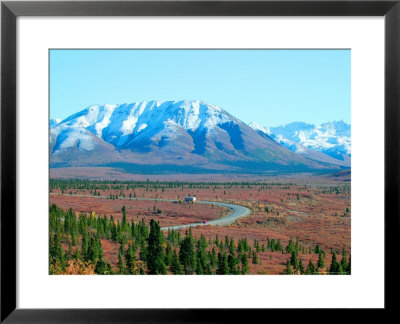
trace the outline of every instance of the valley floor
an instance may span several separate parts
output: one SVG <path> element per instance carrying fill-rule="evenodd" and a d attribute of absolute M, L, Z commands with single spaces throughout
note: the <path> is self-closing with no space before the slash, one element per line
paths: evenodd
<path fill-rule="evenodd" d="M 137 222 L 143 219 L 148 226 L 151 219 L 157 220 L 162 227 L 200 222 L 205 223 L 225 216 L 230 213 L 228 209 L 215 205 L 208 205 L 197 203 L 183 203 L 185 196 L 196 196 L 198 200 L 232 203 L 244 206 L 250 209 L 252 213 L 227 226 L 215 226 L 204 224 L 200 227 L 192 228 L 192 234 L 196 238 L 203 236 L 210 242 L 217 238 L 224 240 L 226 236 L 236 242 L 245 238 L 252 246 L 258 244 L 257 255 L 257 262 L 249 263 L 249 274 L 280 274 L 285 272 L 287 260 L 292 256 L 282 251 L 274 251 L 267 248 L 271 241 L 279 241 L 286 247 L 291 239 L 302 246 L 297 255 L 304 265 L 310 261 L 316 265 L 321 253 L 314 253 L 316 245 L 324 251 L 324 265 L 330 265 L 333 251 L 338 255 L 344 250 L 351 252 L 351 213 L 350 209 L 351 195 L 350 182 L 338 180 L 327 180 L 322 177 L 312 177 L 303 175 L 294 177 L 284 176 L 260 180 L 245 180 L 229 182 L 195 182 L 129 181 L 121 181 L 51 180 L 50 202 L 65 210 L 72 208 L 77 216 L 83 213 L 87 215 L 95 215 L 121 221 L 123 217 L 122 208 L 125 206 L 127 220 Z M 103 238 L 101 242 L 106 260 L 117 271 L 120 244 Z M 188 229 L 180 229 L 183 238 Z M 320 273 L 326 273 L 326 268 L 320 269 Z M 64 246 L 66 251 L 68 247 L 65 241 Z"/>

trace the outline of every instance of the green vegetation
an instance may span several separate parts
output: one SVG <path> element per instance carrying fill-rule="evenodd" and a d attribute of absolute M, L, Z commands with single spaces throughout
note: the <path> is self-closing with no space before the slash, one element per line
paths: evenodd
<path fill-rule="evenodd" d="M 310 258 L 306 269 L 304 271 L 303 260 L 299 256 L 299 252 L 302 251 L 304 255 L 305 249 L 296 241 L 295 245 L 292 240 L 291 238 L 286 248 L 287 253 L 291 252 L 291 257 L 287 260 L 286 265 L 285 274 L 303 274 L 307 275 L 314 274 L 326 274 L 335 275 L 339 274 L 344 275 L 351 275 L 350 256 L 347 260 L 347 251 L 343 246 L 342 257 L 341 262 L 338 262 L 336 254 L 334 251 L 331 251 L 332 256 L 332 260 L 330 266 L 326 269 L 324 269 L 324 258 L 326 255 L 325 251 L 323 251 L 317 243 L 314 249 L 314 253 L 318 255 L 318 259 L 316 267 Z M 309 254 L 312 252 L 309 248 Z"/>
<path fill-rule="evenodd" d="M 225 244 L 216 237 L 215 241 L 210 244 L 203 235 L 198 239 L 193 236 L 190 228 L 182 238 L 178 231 L 170 230 L 164 236 L 158 222 L 151 220 L 150 227 L 146 225 L 143 219 L 137 223 L 127 221 L 125 205 L 122 209 L 122 221 L 116 221 L 113 217 L 97 216 L 92 212 L 90 216 L 81 213 L 78 218 L 72 209 L 65 211 L 53 204 L 50 208 L 50 243 L 50 274 L 78 274 L 82 273 L 93 274 L 127 274 L 131 275 L 152 274 L 245 274 L 249 272 L 248 258 L 259 261 L 255 250 L 249 257 L 247 253 L 252 251 L 245 238 L 236 245 L 233 239 L 225 238 Z M 105 259 L 102 245 L 102 241 L 108 241 L 114 244 L 119 244 L 118 257 L 118 262 L 114 267 Z"/>

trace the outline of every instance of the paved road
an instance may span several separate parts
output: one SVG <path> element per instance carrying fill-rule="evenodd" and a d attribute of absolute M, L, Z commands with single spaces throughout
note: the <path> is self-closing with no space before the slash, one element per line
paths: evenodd
<path fill-rule="evenodd" d="M 230 209 L 230 214 L 227 215 L 218 219 L 213 220 L 206 223 L 193 223 L 189 224 L 177 225 L 166 227 L 161 228 L 162 230 L 175 229 L 180 229 L 192 227 L 211 225 L 216 226 L 223 226 L 231 224 L 235 222 L 240 218 L 244 217 L 252 213 L 249 208 L 239 205 L 227 203 L 219 202 L 205 201 L 201 201 L 197 200 L 194 204 L 201 204 L 216 205 Z M 117 200 L 137 200 L 156 201 L 160 201 L 173 202 L 177 200 L 172 199 L 141 198 L 134 198 L 122 197 Z M 109 198 L 105 196 L 77 195 L 67 195 L 70 196 L 80 197 L 103 198 Z"/>
<path fill-rule="evenodd" d="M 251 210 L 249 208 L 234 204 L 224 203 L 220 202 L 202 201 L 196 201 L 196 204 L 207 204 L 212 205 L 212 204 L 224 207 L 230 209 L 231 212 L 227 216 L 204 223 L 194 223 L 182 225 L 178 225 L 160 228 L 163 230 L 174 229 L 179 229 L 191 227 L 210 225 L 219 226 L 223 226 L 234 223 L 237 220 L 250 214 L 251 214 Z"/>

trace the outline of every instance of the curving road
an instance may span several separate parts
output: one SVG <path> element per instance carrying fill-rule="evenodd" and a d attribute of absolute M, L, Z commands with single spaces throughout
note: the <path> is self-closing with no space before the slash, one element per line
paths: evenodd
<path fill-rule="evenodd" d="M 195 204 L 201 204 L 216 205 L 227 208 L 231 211 L 230 214 L 227 215 L 218 219 L 213 220 L 206 223 L 194 223 L 179 225 L 175 225 L 166 227 L 162 227 L 161 230 L 176 229 L 180 229 L 192 227 L 212 225 L 217 226 L 223 226 L 228 225 L 233 223 L 240 218 L 244 217 L 252 213 L 249 208 L 239 205 L 227 203 L 219 202 L 205 201 L 201 201 L 197 200 Z M 121 197 L 117 200 L 135 200 L 158 201 L 173 202 L 177 200 L 171 199 L 142 198 Z M 102 198 L 109 198 L 105 196 L 77 195 L 66 195 L 69 196 L 81 197 Z M 56 193 L 52 195 L 57 195 Z"/>
<path fill-rule="evenodd" d="M 224 207 L 230 209 L 231 213 L 221 218 L 210 221 L 206 223 L 194 223 L 182 225 L 177 225 L 166 227 L 161 228 L 162 230 L 175 229 L 179 229 L 191 227 L 210 225 L 223 226 L 228 225 L 233 223 L 240 218 L 244 217 L 252 213 L 249 208 L 234 204 L 224 203 L 220 202 L 202 201 L 196 201 L 196 203 L 201 204 L 207 204 L 212 205 L 212 204 Z"/>

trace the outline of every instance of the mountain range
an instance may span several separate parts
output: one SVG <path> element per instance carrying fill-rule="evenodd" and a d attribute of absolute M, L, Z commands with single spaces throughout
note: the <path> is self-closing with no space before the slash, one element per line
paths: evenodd
<path fill-rule="evenodd" d="M 293 132 L 257 127 L 253 124 L 249 126 L 219 107 L 196 100 L 185 100 L 183 101 L 153 101 L 114 105 L 93 105 L 63 120 L 50 119 L 50 167 L 87 166 L 134 166 L 151 166 L 159 170 L 166 166 L 176 166 L 175 170 L 181 170 L 202 172 L 209 171 L 250 172 L 265 172 L 277 170 L 294 171 L 319 170 L 332 170 L 346 166 L 344 154 L 335 159 L 333 151 L 329 156 L 329 147 L 324 151 L 312 148 L 307 145 L 318 138 L 311 134 L 306 145 L 292 136 Z M 285 139 L 310 150 L 309 154 L 303 154 L 287 145 Z M 334 134 L 328 142 L 333 142 Z M 304 138 L 300 134 L 297 138 Z M 282 140 L 277 139 L 282 135 Z"/>
<path fill-rule="evenodd" d="M 315 125 L 302 122 L 296 122 L 276 127 L 264 127 L 253 122 L 248 125 L 261 134 L 266 135 L 296 153 L 314 160 L 326 162 L 349 167 L 351 163 L 351 126 L 343 121 L 333 121 L 324 123 L 320 125 Z"/>

